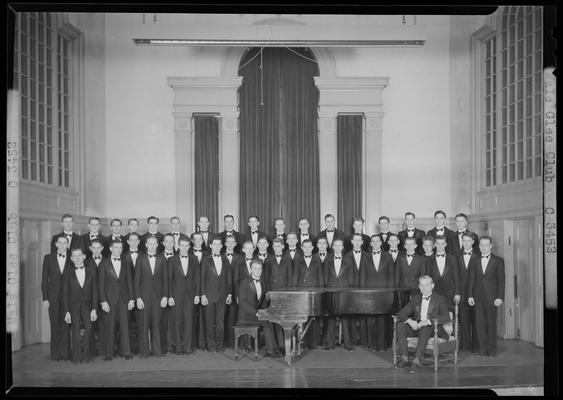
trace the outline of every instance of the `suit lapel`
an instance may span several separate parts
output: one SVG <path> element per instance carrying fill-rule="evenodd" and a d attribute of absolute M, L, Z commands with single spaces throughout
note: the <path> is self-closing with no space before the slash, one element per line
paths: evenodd
<path fill-rule="evenodd" d="M 116 273 L 112 263 L 111 260 L 108 260 L 107 263 L 108 268 L 110 272 L 115 278 L 115 279 L 119 279 L 119 278 Z"/>
<path fill-rule="evenodd" d="M 427 315 L 429 320 L 431 317 L 433 308 L 434 308 L 435 299 L 435 295 L 434 292 L 432 297 L 431 295 L 429 302 Z"/>

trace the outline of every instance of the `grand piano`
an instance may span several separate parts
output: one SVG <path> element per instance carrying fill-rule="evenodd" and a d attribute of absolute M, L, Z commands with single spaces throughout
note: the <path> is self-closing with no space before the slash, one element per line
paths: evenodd
<path fill-rule="evenodd" d="M 263 320 L 279 324 L 284 329 L 285 343 L 285 361 L 290 365 L 297 354 L 301 354 L 301 342 L 313 319 L 333 315 L 352 315 L 356 314 L 366 315 L 389 314 L 397 311 L 400 306 L 395 300 L 404 297 L 399 294 L 410 289 L 400 287 L 388 288 L 313 288 L 291 287 L 281 290 L 268 292 L 269 300 L 269 307 L 258 311 L 257 315 L 259 320 Z"/>

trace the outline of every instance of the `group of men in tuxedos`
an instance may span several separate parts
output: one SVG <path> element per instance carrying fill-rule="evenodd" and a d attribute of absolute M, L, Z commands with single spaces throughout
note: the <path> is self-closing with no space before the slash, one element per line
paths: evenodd
<path fill-rule="evenodd" d="M 225 229 L 217 235 L 209 231 L 210 221 L 204 215 L 197 220 L 197 231 L 188 236 L 180 232 L 180 218 L 170 218 L 170 231 L 164 235 L 158 231 L 159 218 L 152 216 L 147 219 L 147 233 L 138 234 L 139 222 L 134 218 L 128 219 L 128 234 L 121 235 L 122 223 L 118 218 L 111 221 L 111 235 L 102 236 L 100 218 L 89 218 L 89 233 L 79 235 L 73 232 L 74 218 L 69 213 L 62 216 L 63 232 L 53 235 L 50 254 L 44 256 L 42 286 L 44 305 L 48 308 L 51 327 L 51 359 L 90 363 L 97 354 L 109 361 L 117 355 L 125 358 L 162 356 L 166 353 L 193 354 L 196 348 L 219 352 L 234 345 L 233 326 L 240 322 L 260 324 L 265 337 L 266 355 L 280 358 L 284 353 L 284 333 L 279 325 L 257 320 L 257 310 L 268 307 L 268 292 L 290 287 L 367 288 L 409 288 L 401 303 L 406 304 L 399 313 L 401 329 L 410 328 L 409 334 L 421 333 L 429 327 L 418 303 L 425 288 L 439 304 L 429 314 L 451 310 L 455 302 L 460 305 L 461 349 L 491 356 L 496 355 L 496 310 L 504 298 L 504 264 L 502 258 L 491 254 L 492 238 L 467 231 L 467 215 L 456 214 L 457 233 L 445 227 L 446 214 L 438 210 L 434 216 L 437 226 L 426 233 L 416 227 L 416 216 L 410 212 L 405 213 L 406 229 L 396 234 L 389 231 L 389 217 L 379 217 L 380 233 L 370 236 L 363 233 L 364 219 L 356 218 L 352 223 L 353 232 L 350 236 L 335 227 L 335 217 L 329 213 L 324 219 L 326 228 L 316 235 L 310 232 L 310 223 L 306 218 L 300 219 L 298 232 L 287 232 L 284 218 L 274 220 L 274 232 L 270 235 L 261 230 L 259 217 L 248 217 L 248 230 L 244 233 L 235 232 L 233 215 L 223 217 Z M 354 345 L 362 345 L 373 351 L 380 351 L 390 347 L 392 325 L 388 315 L 358 316 L 340 315 L 344 349 L 352 350 Z M 312 349 L 322 345 L 327 350 L 336 347 L 337 316 L 313 321 L 304 339 L 304 345 Z M 403 351 L 400 366 L 411 365 Z M 420 357 L 418 353 L 411 366 L 416 370 Z M 250 347 L 247 338 L 243 338 L 242 347 Z"/>

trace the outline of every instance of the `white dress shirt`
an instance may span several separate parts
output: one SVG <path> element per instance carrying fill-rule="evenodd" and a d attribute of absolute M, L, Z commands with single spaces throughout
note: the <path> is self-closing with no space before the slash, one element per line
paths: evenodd
<path fill-rule="evenodd" d="M 99 267 L 100 261 L 101 263 L 102 256 L 98 256 L 100 257 L 98 258 L 95 256 L 93 256 L 93 259 L 97 267 Z"/>
<path fill-rule="evenodd" d="M 290 249 L 289 252 L 290 256 L 292 259 L 293 260 L 296 253 L 296 249 Z"/>
<path fill-rule="evenodd" d="M 381 251 L 380 250 L 376 252 L 378 254 L 373 254 L 375 252 L 372 252 L 372 259 L 376 270 L 377 272 L 379 269 L 379 267 L 381 255 Z"/>
<path fill-rule="evenodd" d="M 194 248 L 194 255 L 196 255 L 196 258 L 197 256 L 199 262 L 201 262 L 202 255 L 202 251 L 201 249 L 199 250 L 195 250 Z"/>
<path fill-rule="evenodd" d="M 280 255 L 275 255 L 276 261 L 278 265 L 280 264 L 282 256 L 282 254 L 278 254 Z"/>
<path fill-rule="evenodd" d="M 353 250 L 353 254 L 356 264 L 357 268 L 361 267 L 360 266 L 361 258 L 361 250 L 358 252 L 355 251 L 357 250 Z"/>
<path fill-rule="evenodd" d="M 412 230 L 408 229 L 407 230 L 407 236 L 409 237 L 413 237 L 415 232 L 415 231 L 414 227 Z"/>
<path fill-rule="evenodd" d="M 208 231 L 204 232 L 202 232 L 202 235 L 205 245 L 208 245 Z"/>
<path fill-rule="evenodd" d="M 329 232 L 328 229 L 326 233 L 327 240 L 329 247 L 331 247 L 334 235 L 334 231 Z"/>
<path fill-rule="evenodd" d="M 256 289 L 257 297 L 257 299 L 260 299 L 262 292 L 261 284 L 259 280 L 255 280 L 253 277 L 254 284 Z"/>
<path fill-rule="evenodd" d="M 149 263 L 150 265 L 152 274 L 154 275 L 155 268 L 156 262 L 156 254 L 154 254 L 152 258 L 150 254 L 148 254 Z"/>
<path fill-rule="evenodd" d="M 436 227 L 436 234 L 439 235 L 444 235 L 445 233 L 445 227 L 441 227 L 441 228 Z"/>
<path fill-rule="evenodd" d="M 426 300 L 425 297 L 426 296 L 423 296 L 421 306 L 420 320 L 423 321 L 427 320 L 428 318 L 429 298 L 431 296 L 432 292 L 428 297 Z"/>
<path fill-rule="evenodd" d="M 85 280 L 85 270 L 83 266 L 81 267 L 83 268 L 75 268 L 75 273 L 81 288 L 84 286 Z"/>
<path fill-rule="evenodd" d="M 120 274 L 121 266 L 121 260 L 118 260 L 116 261 L 113 256 L 111 259 L 112 264 L 118 278 L 119 278 Z"/>
<path fill-rule="evenodd" d="M 306 257 L 308 256 L 304 256 L 305 261 L 307 268 L 309 268 L 312 258 L 312 256 Z"/>
<path fill-rule="evenodd" d="M 222 259 L 220 255 L 218 255 L 212 254 L 212 258 L 215 266 L 216 272 L 217 270 L 217 275 L 220 275 L 222 270 Z"/>
<path fill-rule="evenodd" d="M 251 235 L 252 241 L 256 247 L 256 245 L 258 240 L 258 233 L 256 230 L 255 232 L 251 232 Z"/>
<path fill-rule="evenodd" d="M 261 254 L 260 252 L 258 256 L 263 262 L 266 259 L 267 255 L 267 253 Z"/>
<path fill-rule="evenodd" d="M 69 249 L 70 247 L 73 235 L 73 231 L 69 232 L 64 231 L 64 235 L 67 237 L 69 244 Z"/>
<path fill-rule="evenodd" d="M 310 237 L 309 233 L 300 233 L 300 241 L 302 244 L 304 240 L 310 239 Z"/>
<path fill-rule="evenodd" d="M 187 254 L 185 257 L 181 255 L 180 254 L 180 259 L 182 268 L 185 276 L 186 274 L 187 276 L 188 268 L 188 262 L 189 260 Z"/>
<path fill-rule="evenodd" d="M 445 253 L 442 253 L 444 256 L 442 256 L 438 257 L 439 254 L 437 252 L 436 257 L 436 261 L 440 275 L 442 276 L 445 268 L 445 257 Z"/>
<path fill-rule="evenodd" d="M 133 262 L 134 267 L 136 265 L 136 261 L 138 256 L 138 252 L 133 252 L 135 253 L 130 253 L 130 256 Z"/>
<path fill-rule="evenodd" d="M 252 259 L 246 258 L 246 265 L 249 276 L 251 273 L 251 263 Z"/>
<path fill-rule="evenodd" d="M 471 255 L 471 251 L 469 254 L 465 254 L 468 253 L 464 250 L 463 258 L 464 260 L 464 265 L 467 270 L 468 266 L 468 265 L 470 261 Z"/>
<path fill-rule="evenodd" d="M 410 254 L 406 254 L 406 259 L 409 266 L 411 265 L 412 261 L 414 258 L 414 253 Z"/>
<path fill-rule="evenodd" d="M 396 261 L 398 254 L 398 250 L 389 250 L 389 252 L 391 255 L 393 259 L 393 261 Z"/>
<path fill-rule="evenodd" d="M 335 258 L 334 261 L 334 265 L 337 278 L 338 277 L 340 272 L 342 260 L 341 261 L 341 257 L 339 258 Z"/>
<path fill-rule="evenodd" d="M 482 254 L 481 261 L 481 263 L 483 274 L 485 274 L 488 263 L 489 262 L 491 253 L 490 252 L 487 254 Z"/>
<path fill-rule="evenodd" d="M 463 243 L 462 241 L 463 233 L 467 232 L 464 229 L 463 231 L 459 231 L 457 232 L 458 234 L 459 245 L 462 250 L 463 248 Z"/>
<path fill-rule="evenodd" d="M 61 256 L 58 255 L 62 253 L 57 253 L 57 259 L 61 274 L 64 272 L 64 269 L 66 261 L 66 254 L 64 254 Z"/>
<path fill-rule="evenodd" d="M 388 232 L 381 233 L 383 241 L 384 242 L 386 241 L 389 234 L 389 231 L 386 231 Z"/>
<path fill-rule="evenodd" d="M 323 261 L 324 262 L 325 257 L 326 259 L 326 254 L 328 253 L 324 253 L 322 254 L 319 252 L 318 254 L 322 262 Z"/>

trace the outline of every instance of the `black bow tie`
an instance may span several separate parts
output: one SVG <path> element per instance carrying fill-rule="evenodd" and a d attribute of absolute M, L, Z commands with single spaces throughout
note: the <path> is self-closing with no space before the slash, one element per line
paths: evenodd
<path fill-rule="evenodd" d="M 251 231 L 251 233 L 252 235 L 257 234 L 258 231 Z"/>
<path fill-rule="evenodd" d="M 295 252 L 296 250 L 295 249 L 291 250 L 293 249 L 288 250 L 291 252 Z"/>
<path fill-rule="evenodd" d="M 378 255 L 381 254 L 381 250 L 379 251 L 374 251 L 376 252 L 372 251 L 373 256 L 374 255 Z"/>
<path fill-rule="evenodd" d="M 431 296 L 431 295 L 427 296 L 423 296 L 422 299 L 423 300 L 429 300 Z"/>
<path fill-rule="evenodd" d="M 174 237 L 175 236 L 179 235 L 179 232 L 173 232 Z"/>
<path fill-rule="evenodd" d="M 64 254 L 58 253 L 58 257 L 65 258 L 66 256 L 66 254 Z"/>
<path fill-rule="evenodd" d="M 309 255 L 307 256 L 303 256 L 306 258 L 310 258 L 313 256 Z"/>
<path fill-rule="evenodd" d="M 213 257 L 220 257 L 220 255 L 218 254 L 213 254 Z"/>
<path fill-rule="evenodd" d="M 252 259 L 253 258 L 248 258 L 247 256 L 246 261 L 251 261 Z"/>
<path fill-rule="evenodd" d="M 443 232 L 444 230 L 444 228 L 437 228 L 436 231 L 438 232 L 439 231 Z"/>
<path fill-rule="evenodd" d="M 464 255 L 471 255 L 472 254 L 471 250 L 470 252 L 464 252 Z"/>
<path fill-rule="evenodd" d="M 256 282 L 260 283 L 260 279 L 254 279 L 253 277 L 253 281 Z"/>
<path fill-rule="evenodd" d="M 412 254 L 407 254 L 407 257 L 414 257 L 414 253 Z"/>
<path fill-rule="evenodd" d="M 335 256 L 334 259 L 337 260 L 338 259 L 339 260 L 343 257 L 337 256 Z"/>
<path fill-rule="evenodd" d="M 319 256 L 324 257 L 326 256 L 326 253 L 319 253 Z"/>
<path fill-rule="evenodd" d="M 391 253 L 396 253 L 399 251 L 397 250 L 390 250 Z"/>
<path fill-rule="evenodd" d="M 333 233 L 334 232 L 334 228 L 333 230 L 328 230 L 327 228 L 326 232 L 329 233 Z"/>
<path fill-rule="evenodd" d="M 226 231 L 226 235 L 233 235 L 233 231 Z"/>
<path fill-rule="evenodd" d="M 196 249 L 192 250 L 195 252 L 193 253 L 200 253 L 203 251 L 201 250 L 194 250 Z"/>
<path fill-rule="evenodd" d="M 97 256 L 97 258 L 95 255 L 94 260 L 101 260 L 101 256 Z"/>
<path fill-rule="evenodd" d="M 280 258 L 283 256 L 280 254 L 276 254 L 276 256 L 275 254 L 276 258 Z"/>
<path fill-rule="evenodd" d="M 72 237 L 72 233 L 68 234 L 70 233 L 65 233 L 65 236 L 68 237 Z"/>
<path fill-rule="evenodd" d="M 156 256 L 154 255 L 148 254 L 149 259 L 150 258 L 154 258 Z"/>
<path fill-rule="evenodd" d="M 411 228 L 413 229 L 407 229 L 408 232 L 414 232 L 415 230 L 415 228 Z"/>
<path fill-rule="evenodd" d="M 458 231 L 458 235 L 461 235 L 465 233 L 467 231 Z"/>
<path fill-rule="evenodd" d="M 481 258 L 487 258 L 487 260 L 490 256 L 490 254 L 486 255 L 482 255 Z"/>
<path fill-rule="evenodd" d="M 200 230 L 200 233 L 206 233 L 209 231 L 205 230 Z"/>
<path fill-rule="evenodd" d="M 168 256 L 172 256 L 173 254 L 174 253 L 165 252 L 165 255 Z"/>
<path fill-rule="evenodd" d="M 309 234 L 308 233 L 304 233 L 304 235 L 302 232 L 301 236 L 309 236 Z"/>
<path fill-rule="evenodd" d="M 226 253 L 227 257 L 232 257 L 233 255 L 233 253 Z"/>
<path fill-rule="evenodd" d="M 139 252 L 136 250 L 131 250 L 130 253 L 132 254 L 136 254 Z"/>
<path fill-rule="evenodd" d="M 90 240 L 98 238 L 98 235 L 90 235 L 90 239 L 92 239 Z"/>
<path fill-rule="evenodd" d="M 113 261 L 120 261 L 120 258 L 112 258 Z"/>
<path fill-rule="evenodd" d="M 77 266 L 76 265 L 75 269 L 84 269 L 84 266 L 79 266 L 81 267 Z"/>
<path fill-rule="evenodd" d="M 359 251 L 354 250 L 355 255 L 356 254 L 360 254 L 361 252 L 361 250 Z"/>
<path fill-rule="evenodd" d="M 284 236 L 283 232 L 282 234 L 277 234 L 278 239 L 279 238 L 283 238 L 283 234 Z"/>
<path fill-rule="evenodd" d="M 445 253 L 443 254 L 436 254 L 436 257 L 445 257 Z"/>
<path fill-rule="evenodd" d="M 186 255 L 181 255 L 182 260 L 184 258 L 188 258 L 188 256 Z"/>

